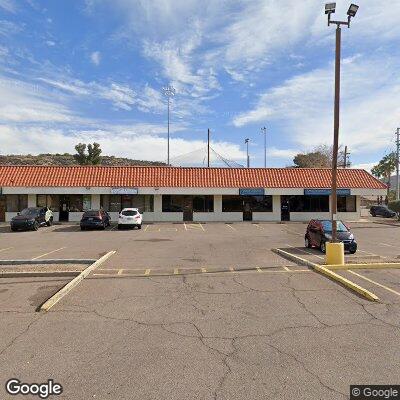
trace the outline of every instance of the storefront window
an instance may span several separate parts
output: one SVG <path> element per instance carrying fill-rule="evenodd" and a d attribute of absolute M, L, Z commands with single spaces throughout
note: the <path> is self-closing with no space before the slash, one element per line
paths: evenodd
<path fill-rule="evenodd" d="M 6 211 L 9 212 L 17 212 L 21 211 L 28 206 L 28 196 L 26 195 L 6 195 Z"/>
<path fill-rule="evenodd" d="M 163 195 L 162 198 L 162 211 L 165 212 L 183 212 L 184 200 L 185 196 L 179 195 Z"/>
<path fill-rule="evenodd" d="M 101 207 L 106 211 L 111 212 L 120 212 L 124 208 L 138 208 L 140 212 L 154 212 L 154 195 L 111 195 L 105 194 L 107 195 L 101 195 L 100 200 Z"/>
<path fill-rule="evenodd" d="M 243 198 L 240 196 L 222 196 L 222 211 L 225 212 L 242 212 L 243 210 Z"/>
<path fill-rule="evenodd" d="M 194 196 L 192 200 L 193 204 L 193 211 L 196 212 L 213 212 L 214 210 L 214 196 L 209 195 L 207 196 Z"/>
<path fill-rule="evenodd" d="M 272 196 L 237 196 L 222 196 L 222 212 L 242 212 L 246 210 L 254 212 L 273 212 Z"/>
<path fill-rule="evenodd" d="M 69 209 L 70 212 L 82 212 L 83 210 L 83 195 L 69 195 L 69 200 L 70 204 Z"/>
<path fill-rule="evenodd" d="M 290 205 L 290 212 L 329 212 L 329 196 L 291 196 L 289 201 Z"/>
<path fill-rule="evenodd" d="M 37 207 L 47 207 L 51 209 L 53 211 L 59 211 L 59 195 L 37 195 Z"/>
<path fill-rule="evenodd" d="M 356 212 L 356 196 L 338 196 L 337 201 L 337 211 L 340 212 Z"/>
<path fill-rule="evenodd" d="M 83 211 L 86 211 L 91 210 L 91 195 L 83 195 Z"/>

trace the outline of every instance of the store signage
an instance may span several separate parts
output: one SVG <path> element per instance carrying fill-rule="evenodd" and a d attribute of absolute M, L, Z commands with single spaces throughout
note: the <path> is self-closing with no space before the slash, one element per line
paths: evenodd
<path fill-rule="evenodd" d="M 265 192 L 264 188 L 242 188 L 240 189 L 239 190 L 239 195 L 244 196 L 264 196 Z"/>
<path fill-rule="evenodd" d="M 111 188 L 111 194 L 116 194 L 125 195 L 134 194 L 134 195 L 138 194 L 138 188 L 134 188 L 124 187 L 120 188 L 114 187 L 115 188 Z"/>
<path fill-rule="evenodd" d="M 327 196 L 331 195 L 332 191 L 331 189 L 304 189 L 304 195 L 309 196 Z M 338 196 L 350 196 L 351 194 L 351 190 L 349 189 L 337 189 L 336 193 L 337 193 Z"/>

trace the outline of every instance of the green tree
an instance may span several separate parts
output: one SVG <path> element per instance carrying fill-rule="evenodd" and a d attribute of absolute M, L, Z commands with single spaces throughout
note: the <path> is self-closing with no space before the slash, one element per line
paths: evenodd
<path fill-rule="evenodd" d="M 99 143 L 94 142 L 93 144 L 88 144 L 80 143 L 75 146 L 76 154 L 74 154 L 74 159 L 81 165 L 97 165 L 101 163 L 101 157 L 100 155 L 102 151 Z M 87 148 L 87 153 L 85 152 Z"/>
<path fill-rule="evenodd" d="M 387 183 L 388 187 L 387 192 L 389 197 L 390 184 L 390 180 L 391 174 L 395 171 L 396 167 L 396 152 L 391 152 L 383 157 L 378 164 L 374 166 L 371 170 L 372 174 L 379 179 L 383 179 Z"/>

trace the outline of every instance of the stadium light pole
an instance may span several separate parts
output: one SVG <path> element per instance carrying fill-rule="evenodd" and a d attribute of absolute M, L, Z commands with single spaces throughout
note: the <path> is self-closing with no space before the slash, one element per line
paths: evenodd
<path fill-rule="evenodd" d="M 167 136 L 168 136 L 167 141 L 167 165 L 171 164 L 170 163 L 170 100 L 172 96 L 173 98 L 176 92 L 175 89 L 172 85 L 168 85 L 168 86 L 162 88 L 163 93 L 167 98 L 167 113 L 168 117 L 167 130 L 168 131 Z"/>
<path fill-rule="evenodd" d="M 245 139 L 245 143 L 247 146 L 247 168 L 251 167 L 250 166 L 249 151 L 249 139 L 247 138 Z"/>
<path fill-rule="evenodd" d="M 264 168 L 266 168 L 266 160 L 267 156 L 266 155 L 267 152 L 266 137 L 267 130 L 265 126 L 262 129 L 261 127 L 261 131 L 264 135 Z"/>
<path fill-rule="evenodd" d="M 331 205 L 332 237 L 332 243 L 337 242 L 337 223 L 336 225 L 337 217 L 337 159 L 338 153 L 339 133 L 340 111 L 340 89 L 341 45 L 341 27 L 342 25 L 350 27 L 351 18 L 355 16 L 360 6 L 351 3 L 347 13 L 347 21 L 335 21 L 331 19 L 332 14 L 334 14 L 336 9 L 336 3 L 327 3 L 325 6 L 325 12 L 328 16 L 328 27 L 332 24 L 336 25 L 336 39 L 335 72 L 335 91 L 334 114 L 334 141 L 333 148 L 332 171 L 332 182 Z"/>

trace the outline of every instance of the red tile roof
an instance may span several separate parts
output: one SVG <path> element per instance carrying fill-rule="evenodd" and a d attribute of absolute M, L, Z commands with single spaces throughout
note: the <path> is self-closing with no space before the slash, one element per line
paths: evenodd
<path fill-rule="evenodd" d="M 103 166 L 0 166 L 0 186 L 5 187 L 124 187 L 188 187 L 221 188 L 329 188 L 331 184 L 331 169 L 261 168 L 185 168 L 179 167 Z M 364 170 L 354 169 L 339 169 L 338 174 L 338 188 L 386 189 L 385 185 Z"/>

